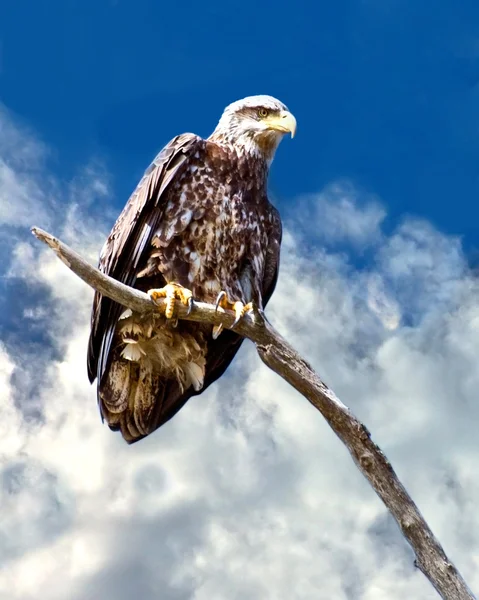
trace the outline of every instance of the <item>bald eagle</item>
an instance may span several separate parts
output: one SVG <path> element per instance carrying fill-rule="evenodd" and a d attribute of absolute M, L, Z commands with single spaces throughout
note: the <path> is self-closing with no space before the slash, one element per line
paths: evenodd
<path fill-rule="evenodd" d="M 190 397 L 199 394 L 222 375 L 238 351 L 243 339 L 233 331 L 187 321 L 176 322 L 172 317 L 174 301 L 190 304 L 191 298 L 233 309 L 239 320 L 253 302 L 261 311 L 271 297 L 277 281 L 282 231 L 280 215 L 267 198 L 268 171 L 278 145 L 285 133 L 295 134 L 296 120 L 283 103 L 270 96 L 251 96 L 233 103 L 225 109 L 214 132 L 207 140 L 190 133 L 177 136 L 162 149 L 147 170 L 116 222 L 101 251 L 98 269 L 123 283 L 149 293 L 152 298 L 167 297 L 169 308 L 164 315 L 143 317 L 96 293 L 93 303 L 87 365 L 90 383 L 97 379 L 97 396 L 102 416 L 112 430 L 119 430 L 126 441 L 132 443 L 150 434 L 176 414 Z"/>

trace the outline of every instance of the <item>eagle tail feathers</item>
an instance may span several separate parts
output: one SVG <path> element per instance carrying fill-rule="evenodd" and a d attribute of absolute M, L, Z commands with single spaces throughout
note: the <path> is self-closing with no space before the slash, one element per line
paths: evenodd
<path fill-rule="evenodd" d="M 187 398 L 203 389 L 206 366 L 206 349 L 203 334 L 195 336 L 185 331 L 167 330 L 162 328 L 154 330 L 133 321 L 129 315 L 122 323 L 119 329 L 120 336 L 111 361 L 102 379 L 99 391 L 100 406 L 102 414 L 111 429 L 120 430 L 126 442 L 131 443 L 151 433 L 170 418 L 184 404 L 179 399 Z"/>
<path fill-rule="evenodd" d="M 134 362 L 130 360 L 121 359 L 112 361 L 99 393 L 101 410 L 110 428 L 114 430 L 120 430 L 126 442 L 132 443 L 146 436 L 159 426 L 158 417 L 155 418 L 155 406 L 163 404 L 167 383 L 161 375 L 155 374 L 151 366 L 145 362 Z"/>

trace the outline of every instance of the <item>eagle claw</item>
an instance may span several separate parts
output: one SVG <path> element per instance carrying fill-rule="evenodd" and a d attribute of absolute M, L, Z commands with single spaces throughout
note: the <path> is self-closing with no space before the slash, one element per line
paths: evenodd
<path fill-rule="evenodd" d="M 159 299 L 166 299 L 165 316 L 168 319 L 172 319 L 174 312 L 175 304 L 178 299 L 181 303 L 188 308 L 187 315 L 191 313 L 193 303 L 192 292 L 186 288 L 175 282 L 171 282 L 162 288 L 156 289 L 150 289 L 147 293 L 156 305 Z"/>
<path fill-rule="evenodd" d="M 220 305 L 224 308 L 223 303 L 227 302 L 227 296 L 225 291 L 221 291 L 218 295 L 216 300 L 215 307 L 215 312 L 217 312 Z"/>
<path fill-rule="evenodd" d="M 231 302 L 227 297 L 226 291 L 221 291 L 218 295 L 215 305 L 216 312 L 220 306 L 226 310 L 232 310 L 235 314 L 235 319 L 231 328 L 234 328 L 248 311 L 252 310 L 253 306 L 251 302 L 245 305 L 240 301 Z M 213 339 L 217 338 L 223 329 L 223 325 L 220 324 L 213 327 Z"/>
<path fill-rule="evenodd" d="M 235 320 L 232 326 L 234 328 L 245 314 L 251 310 L 252 310 L 253 306 L 251 302 L 245 305 L 242 302 L 238 301 L 234 303 L 233 308 L 234 311 L 236 316 Z"/>

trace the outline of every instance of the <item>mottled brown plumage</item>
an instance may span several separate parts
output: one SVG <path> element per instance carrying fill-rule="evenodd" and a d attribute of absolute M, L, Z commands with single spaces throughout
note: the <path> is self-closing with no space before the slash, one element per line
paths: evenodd
<path fill-rule="evenodd" d="M 162 287 L 173 282 L 191 290 L 195 299 L 214 303 L 223 290 L 229 301 L 253 302 L 263 309 L 273 292 L 278 274 L 281 227 L 280 215 L 267 199 L 267 179 L 269 166 L 282 135 L 288 131 L 294 134 L 295 121 L 284 105 L 269 96 L 256 96 L 239 101 L 226 108 L 214 133 L 206 140 L 192 134 L 183 134 L 173 139 L 155 158 L 116 222 L 101 252 L 99 269 L 120 281 L 144 291 Z M 120 430 L 125 440 L 131 443 L 151 433 L 174 415 L 190 397 L 204 390 L 223 373 L 240 347 L 242 339 L 232 331 L 223 331 L 217 340 L 212 338 L 212 327 L 184 321 L 174 323 L 162 316 L 144 319 L 96 293 L 92 313 L 92 325 L 88 355 L 88 372 L 91 383 L 98 377 L 98 399 L 102 414 L 112 429 Z"/>

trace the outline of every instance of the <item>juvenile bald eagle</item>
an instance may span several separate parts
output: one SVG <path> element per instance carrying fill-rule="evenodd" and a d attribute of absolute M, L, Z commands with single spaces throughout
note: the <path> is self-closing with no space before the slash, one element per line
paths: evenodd
<path fill-rule="evenodd" d="M 281 238 L 281 222 L 278 212 L 267 198 L 268 169 L 278 145 L 285 133 L 295 134 L 296 120 L 283 103 L 269 96 L 253 96 L 233 103 L 226 108 L 213 134 L 207 140 L 189 133 L 176 137 L 156 156 L 118 218 L 100 254 L 99 269 L 119 281 L 149 293 L 152 298 L 165 297 L 188 304 L 192 298 L 234 309 L 239 320 L 252 301 L 262 310 L 270 298 L 277 281 Z M 132 443 L 150 434 L 173 416 L 189 398 L 204 390 L 224 373 L 242 343 L 242 338 L 233 331 L 186 321 L 174 322 L 170 314 L 145 318 L 96 293 L 93 304 L 88 355 L 88 374 L 91 382 L 98 378 L 97 396 L 102 415 L 112 430 L 119 430 L 126 441 Z"/>

